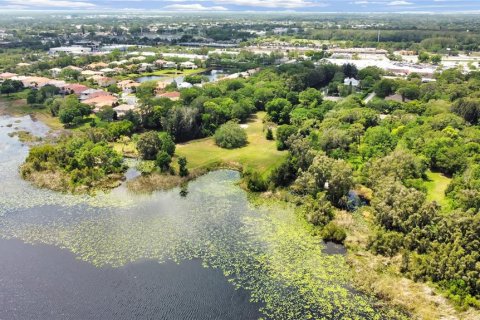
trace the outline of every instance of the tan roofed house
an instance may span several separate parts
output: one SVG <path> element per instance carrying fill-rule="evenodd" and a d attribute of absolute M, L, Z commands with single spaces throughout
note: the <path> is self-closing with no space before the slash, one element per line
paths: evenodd
<path fill-rule="evenodd" d="M 103 76 L 108 75 L 112 75 L 117 73 L 117 70 L 112 68 L 104 68 L 100 70 L 99 70 L 102 74 Z"/>
<path fill-rule="evenodd" d="M 106 87 L 116 83 L 116 80 L 112 78 L 101 76 L 96 75 L 89 78 L 95 82 L 95 83 L 102 87 Z"/>
<path fill-rule="evenodd" d="M 108 66 L 108 64 L 103 62 L 99 62 L 97 63 L 92 63 L 87 66 L 87 68 L 93 70 L 97 70 L 105 68 L 109 67 Z"/>
<path fill-rule="evenodd" d="M 21 80 L 24 86 L 25 87 L 36 88 L 40 88 L 48 84 L 51 80 L 51 79 L 43 77 L 26 77 L 25 79 Z"/>
<path fill-rule="evenodd" d="M 111 95 L 111 94 L 101 89 L 90 89 L 83 91 L 80 96 L 80 100 L 85 100 L 98 97 L 101 96 Z"/>
<path fill-rule="evenodd" d="M 4 72 L 5 73 L 0 73 L 0 80 L 4 80 L 11 79 L 11 78 L 16 76 L 18 75 L 14 73 Z"/>
<path fill-rule="evenodd" d="M 129 111 L 134 111 L 138 108 L 136 106 L 127 104 L 123 104 L 118 106 L 113 108 L 113 109 L 117 114 L 118 117 L 123 117 Z"/>
<path fill-rule="evenodd" d="M 87 90 L 90 89 L 90 88 L 84 85 L 78 84 L 66 84 L 62 89 L 62 91 L 66 94 L 75 94 L 79 96 L 80 96 L 82 92 Z"/>
<path fill-rule="evenodd" d="M 94 107 L 93 113 L 94 112 L 99 112 L 101 108 L 106 107 L 113 107 L 115 103 L 119 100 L 115 97 L 111 95 L 103 95 L 105 96 L 101 96 L 89 99 L 84 100 L 83 103 L 84 103 L 93 107 Z"/>
<path fill-rule="evenodd" d="M 132 80 L 125 80 L 118 82 L 117 85 L 123 92 L 128 93 L 132 93 L 136 87 L 140 86 L 141 84 Z"/>
<path fill-rule="evenodd" d="M 83 70 L 82 68 L 70 65 L 70 66 L 65 67 L 62 69 L 68 69 L 81 72 Z"/>
<path fill-rule="evenodd" d="M 53 79 L 51 80 L 46 84 L 54 86 L 60 89 L 66 85 L 68 84 L 66 82 L 62 80 L 57 80 Z"/>
<path fill-rule="evenodd" d="M 62 71 L 62 69 L 60 68 L 53 68 L 49 70 L 50 74 L 54 77 L 55 77 L 59 76 Z"/>
<path fill-rule="evenodd" d="M 96 75 L 101 75 L 102 73 L 102 72 L 90 70 L 85 70 L 81 72 L 81 74 L 87 77 L 93 76 Z"/>
<path fill-rule="evenodd" d="M 173 101 L 176 101 L 180 99 L 180 92 L 176 91 L 172 92 L 167 92 L 159 95 L 159 97 L 163 98 L 167 98 Z"/>

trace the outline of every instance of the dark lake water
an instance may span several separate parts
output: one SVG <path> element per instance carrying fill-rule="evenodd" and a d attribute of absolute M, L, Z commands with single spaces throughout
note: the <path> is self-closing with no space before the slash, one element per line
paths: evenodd
<path fill-rule="evenodd" d="M 28 117 L 16 118 L 0 116 L 0 240 L 0 319 L 199 319 L 315 319 L 383 319 L 373 307 L 374 301 L 352 290 L 343 248 L 330 244 L 326 246 L 318 237 L 313 236 L 289 206 L 254 204 L 237 184 L 239 173 L 223 170 L 212 172 L 190 183 L 187 197 L 181 197 L 179 189 L 144 195 L 131 194 L 124 185 L 107 194 L 100 193 L 95 196 L 73 196 L 36 188 L 19 178 L 18 167 L 28 154 L 28 148 L 8 133 L 25 129 L 42 136 L 49 130 Z"/>
<path fill-rule="evenodd" d="M 203 268 L 199 260 L 185 261 L 179 264 L 168 262 L 161 264 L 155 261 L 142 261 L 131 263 L 119 268 L 104 267 L 98 268 L 87 262 L 80 261 L 69 251 L 45 245 L 29 245 L 17 240 L 0 240 L 0 319 L 76 319 L 80 320 L 93 319 L 230 319 L 256 319 L 260 317 L 259 306 L 249 302 L 249 294 L 242 290 L 235 290 L 219 270 Z"/>

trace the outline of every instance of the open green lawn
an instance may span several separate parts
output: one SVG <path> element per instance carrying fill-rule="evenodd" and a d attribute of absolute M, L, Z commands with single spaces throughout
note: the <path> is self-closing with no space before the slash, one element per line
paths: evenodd
<path fill-rule="evenodd" d="M 176 154 L 187 158 L 189 169 L 197 169 L 208 168 L 220 163 L 239 164 L 245 168 L 251 168 L 258 171 L 263 174 L 267 174 L 272 169 L 276 167 L 286 156 L 286 152 L 277 150 L 275 141 L 270 141 L 265 138 L 262 120 L 265 115 L 265 112 L 258 112 L 248 124 L 246 129 L 248 136 L 248 145 L 241 148 L 230 150 L 218 147 L 214 142 L 213 138 L 207 138 L 177 145 Z"/>
<path fill-rule="evenodd" d="M 445 191 L 451 181 L 451 179 L 440 173 L 429 171 L 427 173 L 428 181 L 426 182 L 427 192 L 427 201 L 435 201 L 443 207 L 448 206 L 448 201 L 445 196 Z"/>

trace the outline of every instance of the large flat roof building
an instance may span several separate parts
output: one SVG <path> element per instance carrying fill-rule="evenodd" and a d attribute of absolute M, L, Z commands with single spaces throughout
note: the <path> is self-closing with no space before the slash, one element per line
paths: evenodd
<path fill-rule="evenodd" d="M 66 47 L 60 47 L 50 48 L 49 53 L 49 54 L 54 55 L 61 53 L 74 54 L 75 55 L 89 54 L 92 52 L 92 48 L 87 47 L 75 46 L 70 46 Z"/>

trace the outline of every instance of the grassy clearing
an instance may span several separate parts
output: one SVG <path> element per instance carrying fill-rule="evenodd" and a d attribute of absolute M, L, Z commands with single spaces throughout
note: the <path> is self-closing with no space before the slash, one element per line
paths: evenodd
<path fill-rule="evenodd" d="M 450 183 L 452 179 L 440 173 L 429 171 L 428 170 L 427 175 L 428 181 L 426 182 L 427 192 L 427 201 L 435 201 L 443 207 L 448 207 L 449 203 L 445 196 L 445 191 Z"/>
<path fill-rule="evenodd" d="M 137 151 L 135 142 L 131 141 L 121 142 L 117 141 L 112 143 L 113 149 L 117 152 L 128 158 L 136 158 L 138 157 L 138 153 Z"/>
<path fill-rule="evenodd" d="M 251 168 L 265 175 L 269 173 L 274 168 L 286 157 L 287 153 L 277 150 L 275 141 L 270 141 L 266 139 L 262 121 L 265 115 L 265 112 L 258 112 L 247 124 L 248 145 L 244 147 L 236 149 L 224 149 L 217 146 L 212 138 L 207 138 L 177 145 L 176 154 L 179 156 L 186 156 L 188 163 L 189 170 L 198 170 L 206 168 L 210 168 L 218 164 L 228 164 L 239 165 L 245 168 Z"/>

